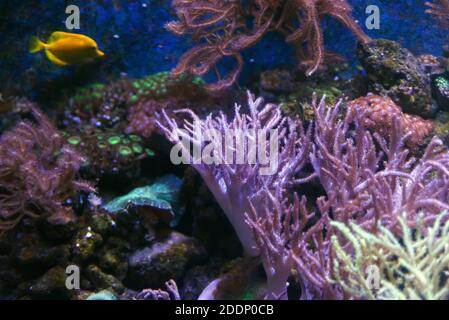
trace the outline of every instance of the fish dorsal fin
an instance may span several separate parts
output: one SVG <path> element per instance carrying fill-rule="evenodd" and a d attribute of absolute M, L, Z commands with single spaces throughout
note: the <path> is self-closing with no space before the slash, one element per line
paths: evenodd
<path fill-rule="evenodd" d="M 80 34 L 70 33 L 60 31 L 56 31 L 51 34 L 49 41 L 49 43 L 52 43 L 62 39 L 69 38 L 74 38 L 79 39 L 85 41 L 90 38 Z"/>
<path fill-rule="evenodd" d="M 58 58 L 48 50 L 45 51 L 48 59 L 55 64 L 59 66 L 64 66 L 69 64 L 63 61 Z"/>

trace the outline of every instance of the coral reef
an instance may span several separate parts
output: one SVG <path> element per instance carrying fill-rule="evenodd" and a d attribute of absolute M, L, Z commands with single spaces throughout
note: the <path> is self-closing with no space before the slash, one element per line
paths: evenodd
<path fill-rule="evenodd" d="M 432 85 L 432 91 L 433 95 L 439 106 L 441 110 L 445 111 L 449 111 L 449 77 L 445 75 L 439 75 L 433 80 Z"/>
<path fill-rule="evenodd" d="M 180 104 L 173 100 L 158 101 L 156 100 L 147 100 L 140 102 L 133 105 L 129 108 L 128 125 L 125 129 L 125 133 L 132 133 L 140 135 L 143 137 L 148 138 L 152 137 L 154 133 L 159 133 L 155 115 L 162 110 L 163 110 L 172 116 L 176 116 L 173 113 L 174 110 L 180 109 Z"/>
<path fill-rule="evenodd" d="M 148 186 L 136 188 L 126 195 L 118 197 L 103 206 L 109 213 L 118 213 L 126 210 L 130 207 L 141 208 L 152 222 L 154 225 L 161 221 L 167 225 L 175 226 L 179 220 L 181 215 L 179 205 L 179 193 L 182 181 L 174 175 L 169 175 L 158 179 Z"/>
<path fill-rule="evenodd" d="M 190 0 L 186 1 L 174 0 L 172 6 L 178 20 L 168 23 L 166 27 L 176 35 L 189 35 L 199 44 L 181 57 L 177 67 L 173 70 L 173 74 L 178 75 L 187 71 L 195 75 L 203 75 L 209 71 L 223 58 L 230 57 L 236 61 L 236 67 L 221 79 L 220 75 L 217 82 L 206 87 L 210 91 L 218 91 L 235 83 L 243 67 L 242 51 L 256 44 L 268 31 L 276 31 L 286 34 L 286 41 L 295 45 L 298 49 L 298 56 L 300 61 L 308 65 L 307 75 L 311 75 L 323 64 L 324 60 L 332 56 L 325 52 L 323 34 L 320 25 L 321 19 L 325 16 L 331 16 L 335 18 L 355 34 L 359 41 L 366 43 L 370 40 L 364 33 L 351 16 L 352 9 L 347 1 L 315 0 L 287 1 L 270 1 L 266 0 L 236 1 L 210 0 L 199 2 Z M 253 21 L 250 25 L 247 20 Z"/>
<path fill-rule="evenodd" d="M 1 156 L 0 163 L 0 230 L 8 230 L 13 228 L 25 217 L 37 218 L 44 216 L 58 216 L 73 215 L 72 209 L 65 205 L 65 201 L 74 196 L 77 191 L 93 192 L 94 188 L 89 184 L 75 179 L 83 159 L 73 148 L 66 144 L 56 129 L 44 115 L 36 107 L 32 107 L 32 112 L 38 123 L 25 120 L 9 131 L 3 134 L 0 139 L 0 152 Z"/>
<path fill-rule="evenodd" d="M 198 101 L 207 97 L 203 88 L 204 82 L 202 78 L 197 76 L 196 77 L 183 73 L 173 76 L 168 72 L 161 72 L 133 81 L 132 84 L 134 91 L 131 97 L 131 102 L 135 102 L 139 100 L 153 99 L 157 100 L 161 100 L 169 98 L 179 101 Z"/>
<path fill-rule="evenodd" d="M 385 138 L 391 133 L 391 129 L 395 118 L 399 119 L 401 126 L 407 135 L 406 144 L 410 149 L 415 149 L 424 143 L 426 138 L 433 132 L 434 126 L 432 122 L 419 117 L 406 114 L 402 112 L 400 107 L 395 104 L 390 98 L 372 95 L 352 100 L 347 103 L 348 112 L 354 116 L 359 118 L 363 126 L 379 134 Z"/>
<path fill-rule="evenodd" d="M 0 23 L 5 31 L 0 38 L 0 140 L 0 299 L 144 300 L 219 299 L 243 300 L 266 299 L 449 299 L 449 62 L 449 46 L 445 45 L 449 8 L 449 0 L 427 0 L 418 6 L 408 0 L 376 2 L 382 13 L 381 29 L 374 25 L 376 14 L 359 2 L 347 0 L 252 0 L 92 1 L 83 8 L 82 29 L 105 49 L 106 58 L 90 63 L 57 68 L 40 57 L 27 55 L 22 42 L 33 35 L 43 39 L 62 23 L 60 17 L 66 5 L 61 1 L 37 1 L 44 14 L 30 14 L 30 0 L 14 3 L 0 0 L 5 18 Z M 364 23 L 370 35 L 387 39 L 370 40 L 355 18 Z M 69 269 L 73 272 L 74 289 L 67 285 Z M 379 271 L 379 287 L 370 276 L 372 271 Z"/>

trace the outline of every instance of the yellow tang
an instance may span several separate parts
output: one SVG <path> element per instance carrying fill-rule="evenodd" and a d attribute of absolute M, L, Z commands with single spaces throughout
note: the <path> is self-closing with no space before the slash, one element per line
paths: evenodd
<path fill-rule="evenodd" d="M 58 66 L 62 66 L 74 64 L 80 64 L 88 62 L 96 58 L 104 56 L 104 53 L 98 49 L 97 43 L 92 39 L 84 35 L 57 31 L 52 33 L 47 44 L 42 42 L 38 38 L 33 36 L 30 41 L 29 49 L 30 53 L 35 53 L 44 50 L 49 60 Z"/>

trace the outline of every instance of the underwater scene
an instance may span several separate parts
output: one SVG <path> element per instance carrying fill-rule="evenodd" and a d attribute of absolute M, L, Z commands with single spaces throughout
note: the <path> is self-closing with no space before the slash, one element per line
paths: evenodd
<path fill-rule="evenodd" d="M 0 0 L 0 300 L 448 300 L 449 294 L 449 0 L 85 0 Z M 180 314 L 194 314 L 195 310 L 181 309 Z"/>

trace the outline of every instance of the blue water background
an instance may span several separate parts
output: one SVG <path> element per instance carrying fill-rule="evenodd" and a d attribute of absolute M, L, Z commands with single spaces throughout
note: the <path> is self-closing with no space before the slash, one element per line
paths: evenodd
<path fill-rule="evenodd" d="M 81 12 L 81 29 L 76 31 L 92 37 L 97 41 L 101 49 L 107 53 L 108 57 L 101 68 L 90 68 L 88 81 L 125 76 L 136 78 L 157 72 L 169 70 L 176 65 L 178 58 L 193 45 L 189 39 L 175 36 L 164 29 L 165 24 L 174 18 L 170 10 L 171 1 L 157 0 L 138 1 L 130 0 L 76 1 L 46 0 L 21 1 L 1 0 L 0 8 L 0 88 L 7 83 L 12 83 L 26 90 L 50 79 L 56 80 L 60 77 L 69 77 L 75 73 L 74 68 L 58 68 L 48 62 L 43 54 L 30 55 L 27 51 L 29 36 L 36 35 L 45 40 L 54 30 L 65 30 L 66 8 L 69 4 L 79 5 Z M 366 8 L 370 4 L 378 5 L 381 10 L 381 29 L 366 31 L 372 38 L 384 38 L 396 40 L 416 54 L 430 53 L 435 55 L 441 54 L 441 48 L 447 39 L 443 31 L 436 29 L 430 17 L 424 13 L 425 7 L 423 0 L 351 0 L 355 16 L 365 30 Z M 282 64 L 294 63 L 294 53 L 292 48 L 284 43 L 281 35 L 269 34 L 256 46 L 244 52 L 245 68 L 240 83 L 244 85 L 258 71 Z M 322 24 L 325 31 L 326 47 L 345 56 L 352 65 L 356 64 L 355 51 L 356 42 L 352 34 L 333 19 L 325 19 Z"/>

